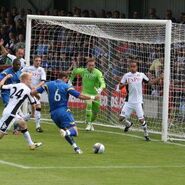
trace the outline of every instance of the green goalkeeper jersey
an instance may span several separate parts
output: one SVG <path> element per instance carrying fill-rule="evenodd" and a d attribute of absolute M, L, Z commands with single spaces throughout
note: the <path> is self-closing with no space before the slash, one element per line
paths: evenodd
<path fill-rule="evenodd" d="M 101 71 L 95 68 L 91 71 L 90 71 L 86 68 L 77 68 L 72 71 L 71 78 L 70 77 L 71 83 L 77 75 L 80 75 L 82 79 L 82 92 L 85 94 L 93 95 L 97 95 L 98 94 L 96 90 L 97 89 L 99 88 L 104 89 L 106 87 L 105 83 L 104 78 Z"/>

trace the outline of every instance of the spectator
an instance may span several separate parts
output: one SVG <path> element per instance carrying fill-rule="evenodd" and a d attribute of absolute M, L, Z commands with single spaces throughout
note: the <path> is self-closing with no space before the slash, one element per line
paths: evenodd
<path fill-rule="evenodd" d="M 96 12 L 94 10 L 90 10 L 89 15 L 91 17 L 92 17 L 96 18 L 97 16 Z"/>
<path fill-rule="evenodd" d="M 25 35 L 26 29 L 24 23 L 22 19 L 18 19 L 16 23 L 16 33 L 17 35 L 21 34 Z"/>
<path fill-rule="evenodd" d="M 150 19 L 159 19 L 159 18 L 156 14 L 156 9 L 154 8 L 150 8 L 149 11 L 149 13 L 147 17 L 145 18 Z"/>
<path fill-rule="evenodd" d="M 16 16 L 15 15 L 14 22 L 16 23 L 20 20 L 22 20 L 22 22 L 25 22 L 26 20 L 25 10 L 23 9 L 21 9 L 20 12 L 20 14 Z"/>
<path fill-rule="evenodd" d="M 112 13 L 113 12 L 110 11 L 106 12 L 106 18 L 112 18 Z"/>
<path fill-rule="evenodd" d="M 132 17 L 134 19 L 139 19 L 140 17 L 139 12 L 138 11 L 134 11 Z"/>
<path fill-rule="evenodd" d="M 176 20 L 172 15 L 172 10 L 168 9 L 166 10 L 165 19 L 170 20 L 175 23 L 176 21 Z"/>
<path fill-rule="evenodd" d="M 14 6 L 11 10 L 11 12 L 13 19 L 17 16 L 18 12 L 17 14 L 17 8 L 15 7 Z"/>
<path fill-rule="evenodd" d="M 15 49 L 21 48 L 25 48 L 25 38 L 23 34 L 19 34 L 18 37 L 18 39 L 16 40 L 18 40 L 16 44 L 15 45 Z"/>
<path fill-rule="evenodd" d="M 5 47 L 13 51 L 15 51 L 16 37 L 14 33 L 10 32 L 9 35 L 9 40 L 7 44 L 6 43 Z"/>
<path fill-rule="evenodd" d="M 113 18 L 120 18 L 120 12 L 117 10 L 113 12 L 112 17 Z"/>
<path fill-rule="evenodd" d="M 180 24 L 185 24 L 185 12 L 182 12 L 181 15 L 180 20 Z"/>
<path fill-rule="evenodd" d="M 82 17 L 89 17 L 89 11 L 87 10 L 83 10 L 82 13 Z"/>
<path fill-rule="evenodd" d="M 73 13 L 74 15 L 74 17 L 81 17 L 81 9 L 77 7 L 74 7 Z"/>

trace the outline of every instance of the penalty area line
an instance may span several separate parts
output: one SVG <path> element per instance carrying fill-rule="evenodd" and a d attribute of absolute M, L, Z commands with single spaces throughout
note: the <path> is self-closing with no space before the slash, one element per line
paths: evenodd
<path fill-rule="evenodd" d="M 9 166 L 23 169 L 31 169 L 29 168 L 31 167 L 27 166 L 20 164 L 15 163 L 2 160 L 0 160 L 0 164 Z"/>

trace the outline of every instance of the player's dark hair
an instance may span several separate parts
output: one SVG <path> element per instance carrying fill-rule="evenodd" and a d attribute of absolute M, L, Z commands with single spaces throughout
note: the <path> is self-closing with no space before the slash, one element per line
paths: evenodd
<path fill-rule="evenodd" d="M 135 65 L 139 66 L 139 64 L 137 60 L 131 60 L 129 61 L 130 65 L 133 64 L 137 64 Z"/>
<path fill-rule="evenodd" d="M 20 64 L 20 59 L 16 58 L 13 60 L 13 64 L 12 62 L 13 65 L 19 62 Z"/>
<path fill-rule="evenodd" d="M 38 55 L 35 55 L 33 58 L 34 61 L 36 58 L 41 58 L 42 60 L 42 57 Z"/>
<path fill-rule="evenodd" d="M 59 73 L 58 76 L 59 79 L 68 78 L 69 74 L 66 72 L 63 71 Z"/>

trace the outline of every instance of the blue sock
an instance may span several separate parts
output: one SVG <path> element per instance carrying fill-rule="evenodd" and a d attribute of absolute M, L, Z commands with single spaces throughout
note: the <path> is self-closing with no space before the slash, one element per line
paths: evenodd
<path fill-rule="evenodd" d="M 75 128 L 72 127 L 66 131 L 67 135 L 72 136 L 77 136 L 77 130 L 76 132 Z"/>

